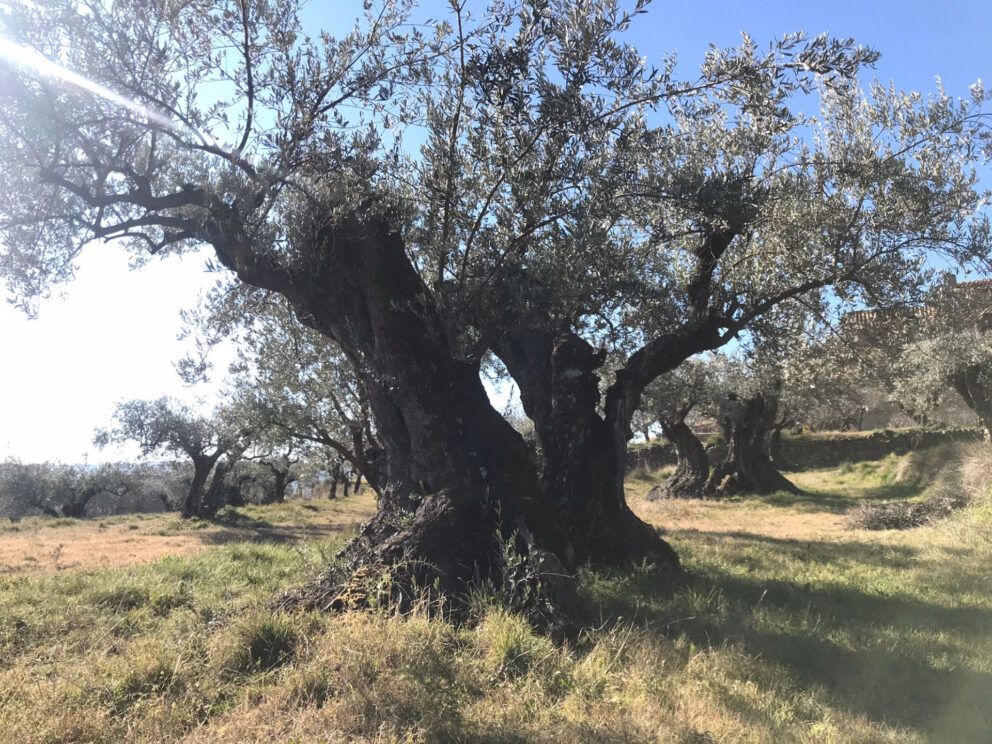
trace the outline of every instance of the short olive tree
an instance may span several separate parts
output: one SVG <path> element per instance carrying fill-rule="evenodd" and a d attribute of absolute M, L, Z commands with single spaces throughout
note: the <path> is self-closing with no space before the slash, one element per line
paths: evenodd
<path fill-rule="evenodd" d="M 212 518 L 222 505 L 219 501 L 223 485 L 224 474 L 237 460 L 247 447 L 250 430 L 242 426 L 225 421 L 220 414 L 210 418 L 196 414 L 191 408 L 172 399 L 165 397 L 153 401 L 135 400 L 119 404 L 114 414 L 115 426 L 109 429 L 98 430 L 93 441 L 99 448 L 111 443 L 136 442 L 143 457 L 160 456 L 188 457 L 193 466 L 193 473 L 188 492 L 180 508 L 183 517 Z M 225 463 L 218 472 L 216 467 L 223 459 Z"/>

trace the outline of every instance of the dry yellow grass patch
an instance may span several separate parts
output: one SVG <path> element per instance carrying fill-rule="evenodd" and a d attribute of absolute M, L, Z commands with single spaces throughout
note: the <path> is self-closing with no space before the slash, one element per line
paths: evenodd
<path fill-rule="evenodd" d="M 250 506 L 235 513 L 241 517 L 219 524 L 179 520 L 175 514 L 137 515 L 91 520 L 55 520 L 36 518 L 12 525 L 0 532 L 0 576 L 47 575 L 73 569 L 88 569 L 143 564 L 168 555 L 179 556 L 195 555 L 217 545 L 231 542 L 257 540 L 293 542 L 326 538 L 346 527 L 369 518 L 375 510 L 374 494 L 367 490 L 358 496 L 334 501 L 291 502 L 261 510 Z"/>

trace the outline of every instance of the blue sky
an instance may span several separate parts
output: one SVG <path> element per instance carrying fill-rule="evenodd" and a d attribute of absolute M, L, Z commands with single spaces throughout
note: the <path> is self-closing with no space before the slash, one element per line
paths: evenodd
<path fill-rule="evenodd" d="M 93 427 L 107 424 L 117 400 L 173 394 L 192 401 L 213 391 L 184 389 L 170 364 L 184 351 L 177 339 L 180 309 L 194 305 L 198 294 L 211 285 L 215 277 L 203 273 L 204 255 L 153 263 L 138 273 L 128 273 L 124 252 L 112 245 L 97 245 L 84 252 L 78 281 L 66 288 L 65 297 L 43 302 L 38 320 L 29 321 L 12 308 L 0 305 L 0 348 L 4 349 L 0 372 L 0 459 L 10 455 L 29 461 L 103 459 L 128 452 L 95 453 L 91 443 Z M 677 2 L 655 0 L 626 37 L 652 62 L 671 50 L 679 53 L 681 74 L 691 77 L 711 42 L 723 47 L 737 44 L 744 29 L 760 44 L 795 30 L 849 37 L 883 52 L 875 75 L 904 89 L 934 90 L 938 74 L 950 94 L 964 96 L 975 79 L 992 80 L 992 1 L 960 0 L 941 3 L 837 0 L 831 4 L 786 2 L 782 0 Z M 360 13 L 361 1 L 329 1 L 307 5 L 304 18 L 307 32 L 315 36 L 321 27 L 338 34 Z M 429 0 L 416 12 L 420 18 L 441 16 L 447 4 Z"/>

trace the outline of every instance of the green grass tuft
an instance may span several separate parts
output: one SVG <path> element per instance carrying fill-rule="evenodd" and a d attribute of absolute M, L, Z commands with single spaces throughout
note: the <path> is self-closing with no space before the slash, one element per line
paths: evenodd
<path fill-rule="evenodd" d="M 245 674 L 269 671 L 286 663 L 291 659 L 299 642 L 299 636 L 294 626 L 285 616 L 261 611 L 236 621 L 220 639 L 216 662 L 219 669 L 226 673 Z"/>

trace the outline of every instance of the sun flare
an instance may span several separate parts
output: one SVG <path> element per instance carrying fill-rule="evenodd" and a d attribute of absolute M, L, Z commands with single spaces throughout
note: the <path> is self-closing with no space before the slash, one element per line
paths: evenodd
<path fill-rule="evenodd" d="M 152 109 L 107 87 L 49 59 L 35 49 L 0 38 L 0 58 L 12 65 L 30 69 L 45 77 L 61 81 L 88 92 L 136 114 L 158 125 L 183 133 L 192 132 L 206 143 L 215 147 L 220 146 L 213 137 L 206 133 L 181 123 L 158 111 Z"/>

